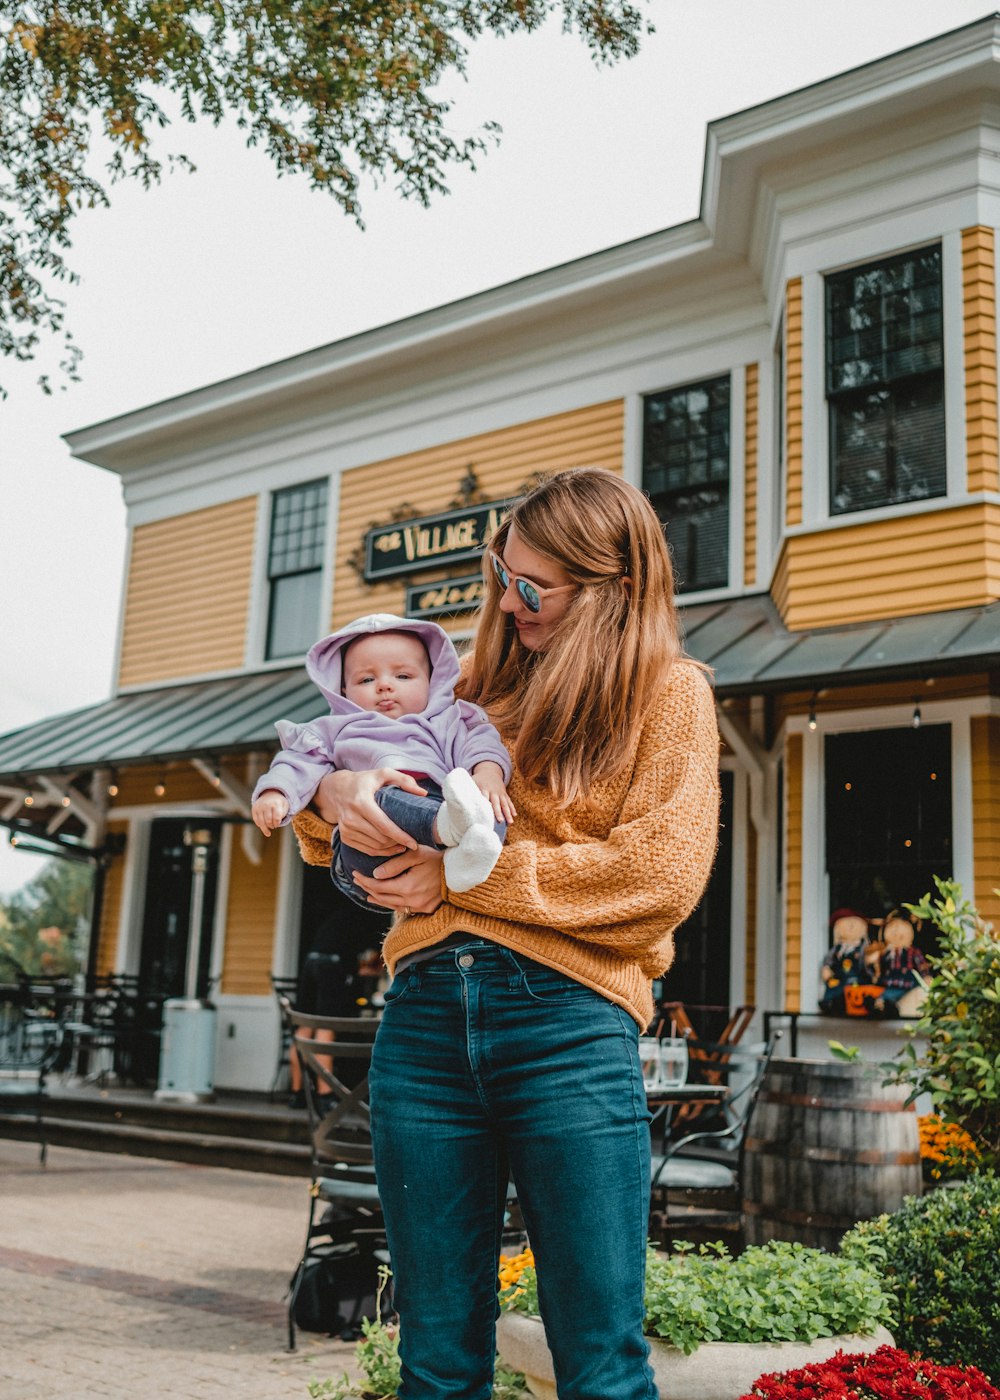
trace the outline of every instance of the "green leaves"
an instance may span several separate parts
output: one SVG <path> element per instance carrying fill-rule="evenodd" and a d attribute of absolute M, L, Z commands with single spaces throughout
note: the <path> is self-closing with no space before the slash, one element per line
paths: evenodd
<path fill-rule="evenodd" d="M 1000 1257 L 1000 1178 L 985 1171 L 968 1179 L 907 1200 L 899 1211 L 857 1225 L 842 1241 L 841 1253 L 879 1269 L 893 1298 L 891 1328 L 898 1346 L 941 1362 L 973 1364 L 992 1376 L 1000 1375 L 1000 1300 L 997 1293 L 997 1262 Z"/>
<path fill-rule="evenodd" d="M 163 163 L 153 150 L 154 136 L 169 122 L 156 97 L 167 92 L 179 97 L 184 119 L 218 122 L 229 112 L 246 133 L 248 144 L 264 146 L 280 173 L 303 173 L 313 187 L 329 192 L 347 215 L 362 223 L 359 192 L 363 176 L 393 180 L 401 195 L 424 204 L 446 191 L 449 168 L 474 165 L 499 134 L 493 123 L 467 138 L 453 135 L 448 124 L 451 104 L 433 95 L 446 74 L 465 71 L 467 41 L 486 32 L 532 31 L 553 13 L 562 13 L 564 30 L 578 32 L 598 62 L 631 56 L 650 27 L 631 0 L 419 0 L 348 0 L 336 6 L 309 0 L 164 0 L 35 0 L 2 7 L 0 24 L 0 354 L 30 360 L 43 332 L 64 336 L 64 374 L 75 379 L 79 354 L 63 324 L 64 306 L 52 284 L 75 280 L 64 259 L 72 217 L 79 209 L 108 203 L 106 184 L 133 177 L 147 187 L 162 177 Z M 103 182 L 91 171 L 95 127 L 110 149 Z M 167 166 L 190 164 L 182 155 L 167 156 Z"/>
<path fill-rule="evenodd" d="M 650 1250 L 647 1255 L 645 1331 L 689 1354 L 705 1342 L 769 1342 L 873 1332 L 888 1316 L 889 1298 L 874 1267 L 862 1260 L 846 1259 L 795 1243 L 771 1242 L 761 1247 L 750 1247 L 734 1260 L 723 1244 L 703 1245 L 697 1251 L 678 1245 L 674 1254 L 666 1255 Z M 523 1295 L 510 1300 L 514 1309 L 529 1311 Z M 519 1281 L 522 1286 L 535 1271 L 527 1268 Z"/>
<path fill-rule="evenodd" d="M 1000 1162 L 1000 940 L 963 894 L 960 884 L 935 878 L 938 898 L 927 895 L 919 904 L 907 906 L 918 917 L 929 920 L 940 930 L 939 953 L 928 958 L 932 971 L 927 998 L 910 1033 L 925 1044 L 919 1053 L 912 1042 L 905 1046 L 894 1062 L 886 1066 L 892 1082 L 909 1084 L 912 1098 L 928 1093 L 938 1115 L 960 1124 L 972 1136 L 986 1161 Z"/>

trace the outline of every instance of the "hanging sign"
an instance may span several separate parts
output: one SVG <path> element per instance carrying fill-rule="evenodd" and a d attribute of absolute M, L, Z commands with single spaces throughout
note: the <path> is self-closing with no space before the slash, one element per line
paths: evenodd
<path fill-rule="evenodd" d="M 453 615 L 476 610 L 483 600 L 484 588 L 482 574 L 450 578 L 428 584 L 408 587 L 406 591 L 405 616 L 414 619 L 422 619 Z"/>
<path fill-rule="evenodd" d="M 479 557 L 486 540 L 501 523 L 508 509 L 504 500 L 374 528 L 366 534 L 364 580 L 371 582 L 401 574 L 415 573 L 442 565 L 462 562 Z"/>

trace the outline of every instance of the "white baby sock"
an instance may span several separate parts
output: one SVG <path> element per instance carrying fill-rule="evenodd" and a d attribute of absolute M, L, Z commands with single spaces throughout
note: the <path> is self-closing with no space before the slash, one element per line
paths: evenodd
<path fill-rule="evenodd" d="M 483 882 L 494 868 L 502 848 L 501 842 L 492 827 L 476 824 L 465 833 L 457 845 L 445 851 L 443 861 L 447 886 L 455 892 L 464 892 Z"/>
<path fill-rule="evenodd" d="M 449 847 L 458 847 L 464 835 L 473 828 L 478 827 L 493 831 L 494 819 L 492 806 L 476 785 L 468 770 L 456 768 L 446 775 L 442 784 L 443 801 L 436 816 L 439 843 Z"/>

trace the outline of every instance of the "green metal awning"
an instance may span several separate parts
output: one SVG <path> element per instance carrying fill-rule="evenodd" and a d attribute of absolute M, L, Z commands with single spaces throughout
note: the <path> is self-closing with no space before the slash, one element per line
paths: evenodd
<path fill-rule="evenodd" d="M 975 672 L 1000 667 L 1000 604 L 795 632 L 785 628 L 768 594 L 756 594 L 729 601 L 702 604 L 680 609 L 688 653 L 712 667 L 718 696 L 767 694 Z"/>

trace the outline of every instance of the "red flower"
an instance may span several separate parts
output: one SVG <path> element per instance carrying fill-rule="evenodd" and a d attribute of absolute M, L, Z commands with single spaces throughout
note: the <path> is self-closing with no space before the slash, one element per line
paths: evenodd
<path fill-rule="evenodd" d="M 886 1346 L 871 1354 L 838 1352 L 831 1360 L 780 1373 L 762 1375 L 742 1400 L 1000 1400 L 1000 1393 L 977 1368 L 938 1364 Z"/>

